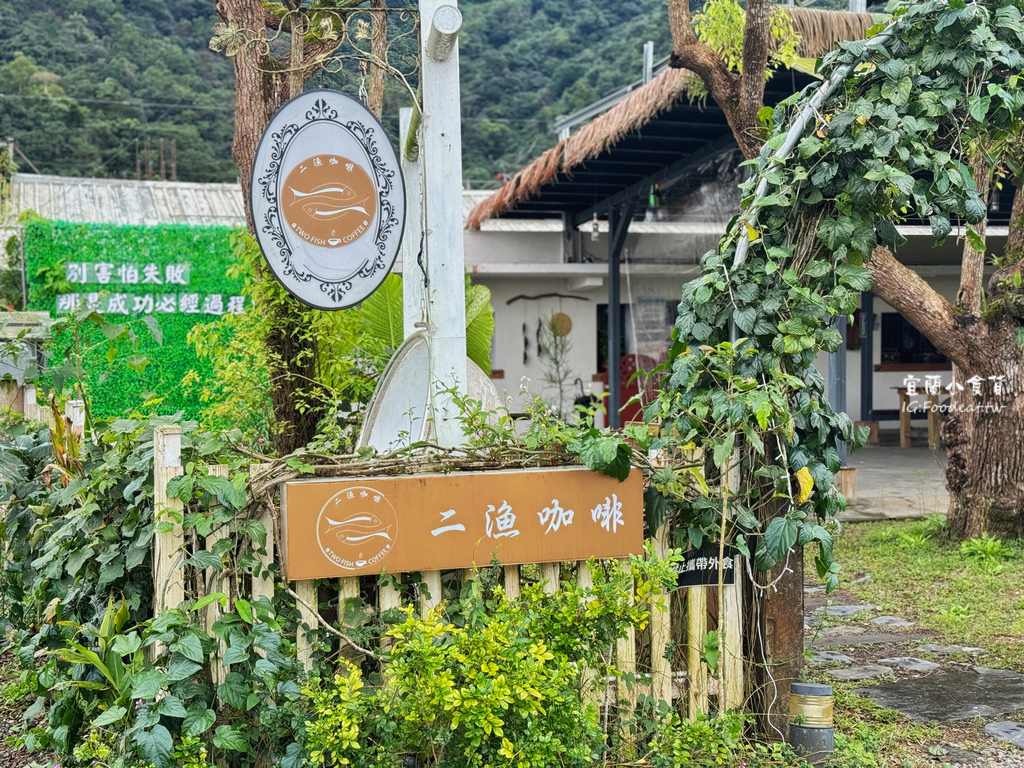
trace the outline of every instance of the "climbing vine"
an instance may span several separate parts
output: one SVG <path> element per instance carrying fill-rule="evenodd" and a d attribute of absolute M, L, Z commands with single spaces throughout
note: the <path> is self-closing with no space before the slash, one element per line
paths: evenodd
<path fill-rule="evenodd" d="M 1024 99 L 1020 86 L 1024 24 L 1019 1 L 936 0 L 922 3 L 891 3 L 892 33 L 842 44 L 820 62 L 818 71 L 826 81 L 843 65 L 854 68 L 817 108 L 807 107 L 820 82 L 760 114 L 773 130 L 743 188 L 743 212 L 732 221 L 718 248 L 703 257 L 701 276 L 684 286 L 663 393 L 646 410 L 647 421 L 662 425 L 649 444 L 687 457 L 654 474 L 650 503 L 656 516 L 675 514 L 693 542 L 724 533 L 744 550 L 755 539 L 757 565 L 763 570 L 782 560 L 793 545 L 818 541 L 818 572 L 834 589 L 839 568 L 832 558 L 832 539 L 824 524 L 846 507 L 835 481 L 842 446 L 858 447 L 861 440 L 846 414 L 834 412 L 825 398 L 823 377 L 813 365 L 817 354 L 837 351 L 842 338 L 837 326 L 856 310 L 858 292 L 872 288 L 872 273 L 864 264 L 879 245 L 893 250 L 904 243 L 896 225 L 912 216 L 928 220 L 936 243 L 941 243 L 959 220 L 975 226 L 986 219 L 987 202 L 978 192 L 967 159 L 983 150 L 990 165 L 1019 170 L 1007 152 L 1020 128 Z M 775 157 L 799 110 L 813 109 L 812 118 L 789 159 Z M 708 479 L 738 471 L 721 492 L 709 492 L 686 467 L 706 463 Z M 966 233 L 972 245 L 984 250 L 982 234 L 972 227 Z"/>

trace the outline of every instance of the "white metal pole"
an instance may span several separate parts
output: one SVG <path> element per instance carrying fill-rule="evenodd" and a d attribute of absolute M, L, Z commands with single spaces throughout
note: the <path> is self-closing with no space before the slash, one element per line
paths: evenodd
<path fill-rule="evenodd" d="M 421 84 L 423 104 L 421 158 L 423 169 L 425 206 L 424 210 L 427 316 L 431 374 L 431 398 L 435 437 L 438 444 L 449 447 L 460 446 L 464 440 L 451 390 L 465 395 L 467 378 L 465 321 L 460 108 L 457 32 L 462 20 L 453 0 L 419 0 L 421 27 Z M 442 59 L 430 58 L 432 53 Z"/>
<path fill-rule="evenodd" d="M 425 274 L 419 262 L 420 248 L 423 241 L 422 212 L 423 198 L 422 167 L 419 154 L 413 162 L 409 160 L 404 150 L 413 116 L 413 108 L 401 108 L 400 113 L 400 154 L 406 194 L 406 219 L 402 245 L 403 278 L 404 334 L 405 339 L 425 326 Z"/>

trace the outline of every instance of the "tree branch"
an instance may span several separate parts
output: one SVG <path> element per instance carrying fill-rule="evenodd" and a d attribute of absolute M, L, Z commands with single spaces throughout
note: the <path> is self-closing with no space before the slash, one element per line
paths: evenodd
<path fill-rule="evenodd" d="M 345 634 L 341 632 L 320 616 L 319 611 L 302 598 L 290 588 L 285 585 L 284 589 L 291 597 L 303 606 L 314 615 L 318 622 L 328 631 L 336 636 L 352 649 L 371 658 L 376 659 L 380 658 L 372 650 L 361 647 Z"/>
<path fill-rule="evenodd" d="M 985 250 L 975 250 L 969 237 L 965 237 L 963 251 L 960 286 L 956 298 L 956 305 L 974 315 L 980 315 L 985 262 Z M 987 199 L 992 174 L 992 170 L 987 160 L 983 145 L 976 144 L 970 162 L 973 178 L 979 195 L 983 201 Z M 986 220 L 976 225 L 969 225 L 984 241 L 986 229 Z"/>
<path fill-rule="evenodd" d="M 762 106 L 767 74 L 767 65 L 773 8 L 771 0 L 747 0 L 742 59 L 743 63 L 739 100 L 739 109 L 745 121 L 751 125 L 757 126 L 757 113 Z"/>
<path fill-rule="evenodd" d="M 758 107 L 754 109 L 754 122 L 747 121 L 740 111 L 741 76 L 731 72 L 725 62 L 712 48 L 698 40 L 693 29 L 688 0 L 668 0 L 669 23 L 673 42 L 673 52 L 669 61 L 670 67 L 690 70 L 702 80 L 712 98 L 725 115 L 731 129 L 745 157 L 749 159 L 757 156 L 760 146 L 754 135 Z"/>
<path fill-rule="evenodd" d="M 978 322 L 975 316 L 959 316 L 948 301 L 938 293 L 914 271 L 899 263 L 887 248 L 879 246 L 873 252 L 870 260 L 866 265 L 875 274 L 872 290 L 929 339 L 936 348 L 963 370 L 971 368 L 969 356 L 973 341 L 966 330 Z"/>

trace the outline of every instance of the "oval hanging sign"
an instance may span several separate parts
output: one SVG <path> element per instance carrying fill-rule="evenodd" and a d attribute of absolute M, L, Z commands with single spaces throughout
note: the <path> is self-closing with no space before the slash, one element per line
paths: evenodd
<path fill-rule="evenodd" d="M 250 198 L 257 240 L 273 274 L 293 296 L 314 309 L 341 310 L 362 302 L 380 286 L 392 268 L 400 245 L 405 219 L 405 191 L 398 158 L 378 119 L 357 100 L 337 91 L 319 90 L 302 94 L 286 103 L 272 119 L 262 138 L 255 157 Z"/>

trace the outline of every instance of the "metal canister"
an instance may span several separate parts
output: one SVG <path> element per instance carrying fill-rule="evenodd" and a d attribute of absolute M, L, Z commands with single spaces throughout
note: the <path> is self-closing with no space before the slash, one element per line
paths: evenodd
<path fill-rule="evenodd" d="M 814 765 L 824 765 L 834 752 L 833 698 L 831 686 L 811 683 L 791 683 L 790 692 L 789 739 L 796 751 L 808 762 Z"/>

